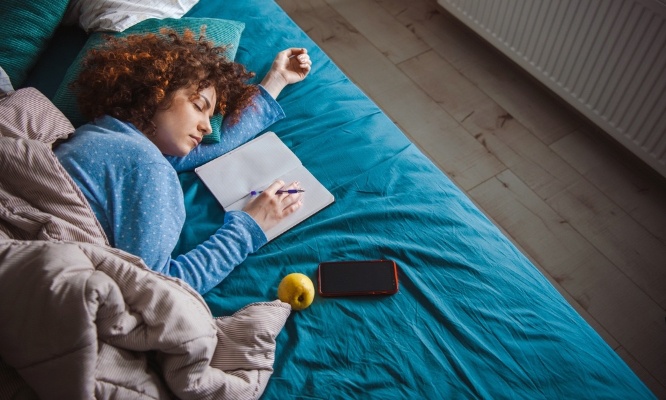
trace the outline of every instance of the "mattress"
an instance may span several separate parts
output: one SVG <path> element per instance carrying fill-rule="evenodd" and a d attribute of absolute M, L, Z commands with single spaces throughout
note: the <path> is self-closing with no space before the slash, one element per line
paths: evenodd
<path fill-rule="evenodd" d="M 314 64 L 309 78 L 284 90 L 278 99 L 287 117 L 270 127 L 334 196 L 337 201 L 252 254 L 204 298 L 215 316 L 228 315 L 249 303 L 276 299 L 278 282 L 290 272 L 306 273 L 316 284 L 317 264 L 323 261 L 386 259 L 395 260 L 399 268 L 400 292 L 390 296 L 331 298 L 316 297 L 309 309 L 292 313 L 278 338 L 273 373 L 262 399 L 308 399 L 563 398 L 653 398 L 652 394 L 620 358 L 551 285 L 541 273 L 456 186 L 393 123 L 272 0 L 225 1 L 201 0 L 186 16 L 223 18 L 246 23 L 236 58 L 262 78 L 278 51 L 290 47 L 306 47 Z M 208 237 L 223 223 L 224 211 L 192 171 L 180 174 L 188 216 L 177 250 L 187 250 Z M 50 66 L 32 77 L 30 81 L 53 93 L 52 83 L 39 75 L 58 69 Z"/>

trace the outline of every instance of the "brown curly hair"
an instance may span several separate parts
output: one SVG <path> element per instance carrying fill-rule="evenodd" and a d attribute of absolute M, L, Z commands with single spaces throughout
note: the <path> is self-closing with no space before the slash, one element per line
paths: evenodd
<path fill-rule="evenodd" d="M 238 121 L 241 110 L 250 104 L 253 96 L 258 92 L 257 87 L 247 83 L 255 74 L 246 70 L 243 65 L 227 60 L 224 55 L 226 47 L 217 45 L 205 39 L 205 25 L 197 39 L 191 30 L 185 30 L 181 36 L 171 29 L 162 29 L 159 34 L 138 34 L 121 37 L 107 36 L 103 45 L 89 51 L 84 59 L 81 72 L 71 86 L 75 90 L 82 115 L 92 120 L 105 114 L 133 124 L 146 135 L 152 135 L 156 129 L 152 121 L 157 109 L 168 109 L 173 94 L 176 90 L 198 84 L 197 92 L 211 86 L 215 88 L 217 99 L 216 110 L 234 123 Z"/>

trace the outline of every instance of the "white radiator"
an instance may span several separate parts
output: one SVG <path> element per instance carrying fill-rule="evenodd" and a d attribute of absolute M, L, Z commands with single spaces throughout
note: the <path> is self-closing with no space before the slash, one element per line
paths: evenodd
<path fill-rule="evenodd" d="M 549 1 L 529 0 L 437 0 L 439 4 L 503 52 L 655 169 L 666 177 L 666 4 L 661 0 L 553 0 Z"/>

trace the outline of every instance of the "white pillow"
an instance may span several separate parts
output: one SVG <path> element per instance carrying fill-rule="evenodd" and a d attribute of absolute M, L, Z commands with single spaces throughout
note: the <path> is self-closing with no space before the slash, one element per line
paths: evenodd
<path fill-rule="evenodd" d="M 179 18 L 189 11 L 199 0 L 71 0 L 63 20 L 64 24 L 79 24 L 86 32 L 101 31 L 109 31 L 120 32 L 144 20 L 151 18 L 163 19 L 168 18 Z"/>

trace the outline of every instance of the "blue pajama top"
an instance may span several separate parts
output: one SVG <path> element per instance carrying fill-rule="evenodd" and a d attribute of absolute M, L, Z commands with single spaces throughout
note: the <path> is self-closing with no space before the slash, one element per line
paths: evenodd
<path fill-rule="evenodd" d="M 214 235 L 191 251 L 172 258 L 171 253 L 178 241 L 185 219 L 184 195 L 176 172 L 188 171 L 229 151 L 250 139 L 284 116 L 282 108 L 260 85 L 260 92 L 235 125 L 222 124 L 220 143 L 199 145 L 184 157 L 164 156 L 151 141 L 132 124 L 106 115 L 78 128 L 70 138 L 55 149 L 56 156 L 85 196 L 107 236 L 112 246 L 141 257 L 150 268 L 158 272 L 182 279 L 202 294 L 213 288 L 250 254 L 266 243 L 267 239 L 260 227 L 248 214 L 242 211 L 226 211 L 223 225 Z"/>

